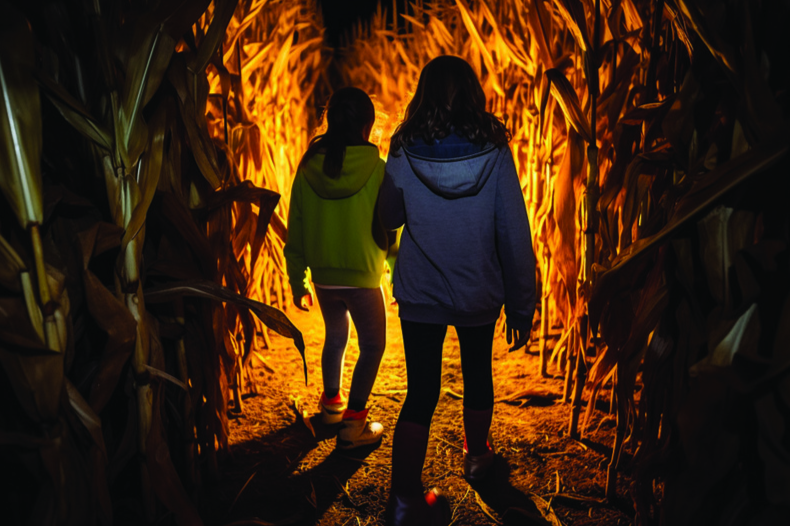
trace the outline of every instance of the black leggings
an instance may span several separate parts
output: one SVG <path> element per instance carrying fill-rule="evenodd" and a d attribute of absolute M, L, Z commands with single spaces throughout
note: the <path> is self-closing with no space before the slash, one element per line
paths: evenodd
<path fill-rule="evenodd" d="M 422 425 L 429 426 L 440 395 L 442 367 L 442 349 L 447 327 L 446 325 L 430 324 L 401 320 L 405 355 L 407 368 L 408 392 L 400 415 L 401 419 Z M 460 345 L 464 393 L 463 403 L 465 408 L 483 410 L 493 408 L 494 396 L 492 373 L 492 347 L 495 322 L 487 325 L 474 327 L 456 327 Z"/>

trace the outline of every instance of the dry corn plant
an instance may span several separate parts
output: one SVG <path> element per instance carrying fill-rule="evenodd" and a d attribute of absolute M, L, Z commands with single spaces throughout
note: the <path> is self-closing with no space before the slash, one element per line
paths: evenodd
<path fill-rule="evenodd" d="M 5 408 L 0 430 L 3 472 L 16 474 L 10 519 L 33 524 L 109 524 L 114 517 L 134 515 L 134 522 L 151 522 L 171 512 L 178 523 L 201 524 L 189 492 L 199 487 L 201 476 L 218 474 L 218 456 L 227 446 L 227 392 L 237 370 L 237 335 L 253 332 L 258 321 L 289 337 L 303 352 L 301 334 L 280 311 L 245 296 L 246 288 L 225 274 L 227 251 L 233 203 L 254 201 L 259 208 L 256 242 L 265 236 L 270 213 L 279 198 L 274 192 L 239 182 L 211 139 L 204 114 L 209 89 L 205 69 L 223 38 L 236 1 L 219 2 L 204 18 L 208 29 L 196 39 L 189 31 L 210 2 L 161 2 L 131 6 L 99 1 L 83 3 L 29 2 L 3 8 L 6 15 L 0 29 L 1 151 L 0 272 L 0 374 Z"/>
<path fill-rule="evenodd" d="M 207 117 L 212 137 L 226 144 L 228 158 L 232 161 L 234 176 L 240 181 L 249 181 L 258 187 L 274 190 L 282 197 L 272 216 L 272 227 L 265 237 L 253 242 L 258 207 L 234 207 L 232 243 L 235 257 L 239 259 L 246 280 L 248 296 L 283 308 L 285 304 L 283 291 L 287 284 L 282 253 L 291 183 L 299 160 L 310 139 L 309 132 L 314 126 L 314 92 L 330 58 L 324 47 L 322 26 L 313 1 L 292 2 L 259 0 L 240 4 L 230 22 L 221 49 L 223 53 L 212 60 L 208 75 L 211 93 L 207 110 Z"/>
<path fill-rule="evenodd" d="M 571 402 L 570 434 L 577 437 L 584 385 L 588 384 L 587 423 L 602 388 L 610 386 L 617 423 L 606 491 L 613 498 L 618 469 L 633 474 L 632 493 L 639 523 L 691 523 L 711 510 L 712 487 L 738 476 L 738 455 L 729 450 L 726 475 L 694 460 L 704 446 L 696 420 L 702 420 L 699 403 L 722 404 L 722 397 L 704 397 L 698 383 L 711 382 L 709 365 L 732 366 L 734 354 L 749 355 L 756 344 L 755 313 L 768 272 L 777 272 L 771 250 L 782 252 L 787 244 L 787 222 L 776 201 L 734 202 L 732 188 L 755 189 L 754 175 L 774 181 L 778 162 L 787 163 L 787 78 L 777 72 L 779 42 L 777 20 L 787 19 L 787 2 L 759 5 L 740 0 L 726 6 L 702 0 L 516 0 L 509 2 L 418 0 L 392 19 L 381 8 L 368 25 L 360 25 L 332 65 L 345 82 L 372 94 L 378 117 L 372 137 L 384 155 L 423 65 L 439 54 L 461 55 L 478 71 L 493 112 L 507 122 L 533 233 L 542 297 L 534 336 L 540 340 L 542 375 L 556 368 L 566 379 L 564 399 Z M 774 394 L 784 376 L 779 351 L 768 352 L 762 381 L 718 385 L 744 394 L 747 406 L 758 386 Z M 268 101 L 300 100 L 307 109 L 317 85 L 305 82 Z M 222 135 L 221 105 L 210 112 L 215 138 Z M 773 443 L 778 437 L 767 430 L 738 438 Z M 319 51 L 291 64 L 298 79 Z M 788 343 L 773 323 L 761 341 Z M 271 71 L 285 46 L 273 44 L 265 71 Z M 251 38 L 265 43 L 290 29 L 280 27 Z M 788 471 L 766 469 L 765 480 L 781 481 Z M 788 290 L 781 287 L 773 305 L 779 313 Z M 257 154 L 252 147 L 237 152 L 248 163 Z M 624 446 L 635 454 L 629 464 L 620 460 Z M 265 184 L 283 191 L 282 180 L 273 176 Z M 738 266 L 738 287 L 721 270 L 731 273 Z M 778 410 L 765 404 L 760 422 Z M 788 465 L 766 454 L 764 464 Z M 305 147 L 300 141 L 290 153 L 297 157 Z M 251 56 L 269 44 L 249 46 Z M 683 447 L 678 446 L 677 434 L 687 434 Z M 752 251 L 746 264 L 738 251 Z M 736 45 L 727 42 L 731 34 L 740 35 Z M 681 466 L 670 472 L 669 459 Z"/>
<path fill-rule="evenodd" d="M 299 160 L 309 141 L 308 130 L 314 126 L 313 93 L 329 59 L 323 43 L 323 30 L 313 2 L 303 1 L 297 2 L 261 0 L 239 4 L 232 16 L 218 53 L 211 58 L 208 74 L 210 92 L 206 112 L 209 131 L 215 143 L 221 146 L 231 170 L 231 179 L 239 191 L 234 202 L 217 222 L 216 240 L 226 246 L 219 268 L 222 282 L 247 297 L 282 308 L 286 306 L 287 279 L 283 254 L 291 183 Z M 256 322 L 254 327 L 250 315 L 232 308 L 226 309 L 227 323 L 238 337 L 229 339 L 236 352 L 235 378 L 232 387 L 234 412 L 242 412 L 242 391 L 255 389 L 254 380 L 245 382 L 251 358 L 263 359 L 257 351 L 258 346 L 268 347 L 270 343 L 264 324 Z M 194 28 L 198 41 L 207 29 L 211 13 L 210 9 Z M 269 197 L 277 194 L 283 197 L 278 201 Z M 270 219 L 272 228 L 266 229 Z"/>

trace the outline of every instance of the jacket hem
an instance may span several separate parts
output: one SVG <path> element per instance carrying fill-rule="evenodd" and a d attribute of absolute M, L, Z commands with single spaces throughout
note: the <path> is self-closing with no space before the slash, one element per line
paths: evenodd
<path fill-rule="evenodd" d="M 381 273 L 373 273 L 348 269 L 326 268 L 311 268 L 312 280 L 315 284 L 338 286 L 345 286 L 363 288 L 379 288 L 381 281 Z"/>
<path fill-rule="evenodd" d="M 501 305 L 495 308 L 477 312 L 460 312 L 449 309 L 439 305 L 409 304 L 398 302 L 399 308 L 399 317 L 404 320 L 416 322 L 446 325 L 461 326 L 477 326 L 486 325 L 497 321 L 499 317 L 502 307 Z"/>

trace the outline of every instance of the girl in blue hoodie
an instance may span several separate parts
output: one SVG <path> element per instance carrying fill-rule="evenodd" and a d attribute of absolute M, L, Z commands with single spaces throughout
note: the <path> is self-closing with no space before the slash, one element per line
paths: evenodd
<path fill-rule="evenodd" d="M 471 483 L 487 477 L 495 456 L 487 440 L 493 412 L 492 347 L 495 325 L 504 304 L 508 344 L 512 343 L 511 352 L 524 346 L 529 338 L 535 304 L 535 272 L 530 230 L 522 191 L 508 144 L 510 136 L 503 123 L 486 110 L 485 94 L 471 66 L 459 57 L 441 56 L 428 63 L 420 74 L 417 89 L 404 118 L 392 138 L 388 163 L 380 192 L 380 215 L 385 228 L 394 229 L 404 226 L 393 281 L 393 294 L 399 305 L 409 388 L 393 436 L 392 481 L 387 521 L 394 525 L 436 525 L 449 523 L 449 504 L 436 488 L 423 495 L 421 474 L 427 448 L 430 422 L 441 392 L 442 346 L 448 325 L 454 325 L 459 338 L 464 386 L 463 417 L 465 435 L 464 475 Z"/>

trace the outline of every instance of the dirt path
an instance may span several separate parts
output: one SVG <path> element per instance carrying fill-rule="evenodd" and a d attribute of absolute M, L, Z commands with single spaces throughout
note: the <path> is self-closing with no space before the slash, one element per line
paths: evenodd
<path fill-rule="evenodd" d="M 405 364 L 396 307 L 388 311 L 388 345 L 370 402 L 370 414 L 385 425 L 385 435 L 380 448 L 354 459 L 334 451 L 334 438 L 326 438 L 327 432 L 316 426 L 317 439 L 305 424 L 300 412 L 314 413 L 321 390 L 320 357 L 324 326 L 317 308 L 308 313 L 295 310 L 286 313 L 303 332 L 307 346 L 309 385 L 305 386 L 299 354 L 287 339 L 272 337 L 272 348 L 261 352 L 266 365 L 254 358 L 259 395 L 245 399 L 243 416 L 230 422 L 230 456 L 223 465 L 222 480 L 207 488 L 200 504 L 207 525 L 243 524 L 346 525 L 381 525 L 389 489 L 392 432 L 406 389 Z M 456 332 L 450 327 L 444 346 L 443 392 L 432 423 L 431 438 L 423 478 L 426 487 L 439 486 L 449 497 L 454 510 L 454 525 L 541 524 L 532 496 L 541 496 L 546 502 L 541 506 L 567 526 L 630 524 L 632 512 L 626 482 L 620 477 L 617 502 L 602 504 L 614 417 L 596 412 L 590 429 L 599 429 L 580 442 L 567 438 L 568 406 L 559 402 L 562 380 L 539 378 L 537 357 L 522 352 L 508 353 L 504 339 L 499 334 L 493 347 L 496 402 L 492 434 L 498 455 L 492 482 L 475 492 L 462 477 L 461 372 Z M 346 391 L 359 350 L 353 329 L 343 378 Z M 558 492 L 571 497 L 552 496 Z"/>

